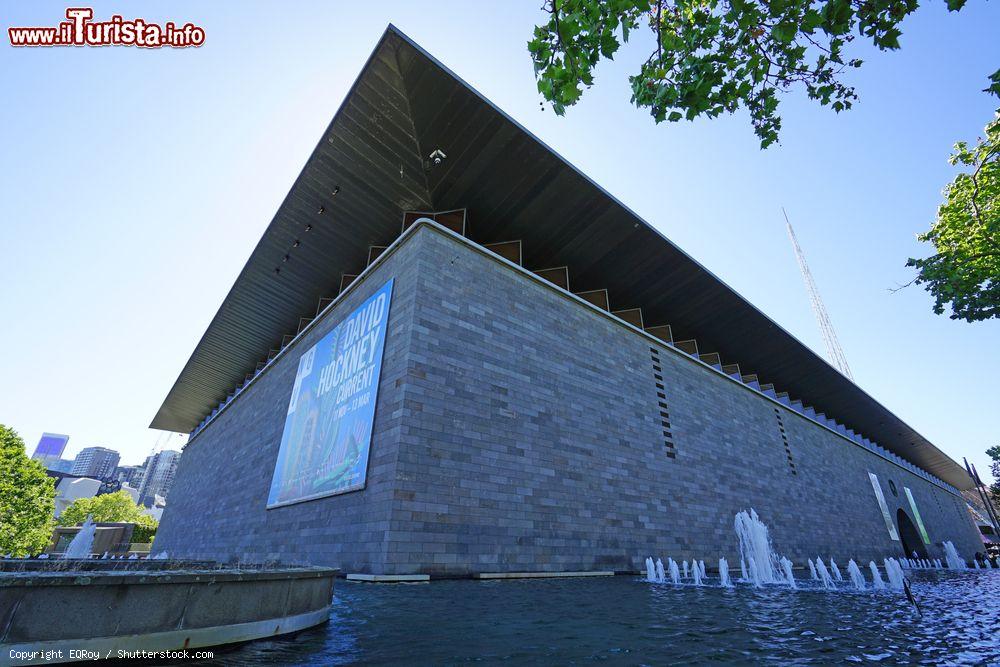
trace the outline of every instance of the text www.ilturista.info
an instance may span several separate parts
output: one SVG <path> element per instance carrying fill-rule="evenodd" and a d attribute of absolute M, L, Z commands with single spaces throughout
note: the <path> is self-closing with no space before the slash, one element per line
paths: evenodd
<path fill-rule="evenodd" d="M 198 47 L 205 43 L 205 29 L 190 23 L 178 27 L 173 21 L 161 25 L 138 18 L 127 20 L 118 14 L 105 21 L 93 22 L 93 8 L 68 8 L 65 13 L 67 20 L 53 27 L 9 27 L 8 32 L 11 45 L 17 47 L 88 46 L 134 46 L 148 48 L 171 47 L 175 48 Z"/>

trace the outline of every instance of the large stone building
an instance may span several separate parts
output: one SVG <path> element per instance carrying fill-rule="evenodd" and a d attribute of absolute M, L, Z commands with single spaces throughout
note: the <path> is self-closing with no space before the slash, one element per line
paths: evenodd
<path fill-rule="evenodd" d="M 915 552 L 939 558 L 946 539 L 968 558 L 982 546 L 959 491 L 971 483 L 956 463 L 392 27 L 375 50 L 156 416 L 152 427 L 190 433 L 156 545 L 178 557 L 322 563 L 364 573 L 457 575 L 502 571 L 637 570 L 648 554 L 678 559 L 736 557 L 733 515 L 752 506 L 770 526 L 776 549 L 801 564 L 809 556 L 866 559 Z"/>

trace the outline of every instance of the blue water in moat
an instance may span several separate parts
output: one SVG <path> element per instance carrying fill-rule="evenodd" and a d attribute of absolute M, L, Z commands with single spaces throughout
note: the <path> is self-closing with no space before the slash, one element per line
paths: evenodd
<path fill-rule="evenodd" d="M 219 655 L 212 665 L 481 664 L 505 663 L 511 665 L 588 664 L 654 665 L 667 663 L 790 664 L 860 663 L 905 664 L 1000 664 L 1000 571 L 907 571 L 924 616 L 919 618 L 901 592 L 851 592 L 843 582 L 837 592 L 769 587 L 757 590 L 743 584 L 734 589 L 653 584 L 632 576 L 579 579 L 491 581 L 456 580 L 419 584 L 366 584 L 338 580 L 330 623 L 287 639 L 251 643 Z"/>

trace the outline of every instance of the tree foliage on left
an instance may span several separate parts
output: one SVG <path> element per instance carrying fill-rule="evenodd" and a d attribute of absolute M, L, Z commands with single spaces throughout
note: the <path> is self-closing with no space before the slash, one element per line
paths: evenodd
<path fill-rule="evenodd" d="M 0 424 L 0 554 L 8 554 L 15 557 L 34 556 L 41 552 L 49 542 L 53 521 L 55 489 L 54 480 L 47 475 L 42 465 L 27 456 L 23 440 L 13 429 Z"/>
<path fill-rule="evenodd" d="M 59 518 L 59 524 L 65 526 L 74 526 L 82 524 L 89 515 L 94 522 L 122 522 L 136 524 L 132 536 L 132 542 L 149 542 L 156 531 L 158 524 L 152 517 L 143 513 L 143 507 L 135 502 L 126 490 L 113 493 L 77 499 L 62 512 Z"/>

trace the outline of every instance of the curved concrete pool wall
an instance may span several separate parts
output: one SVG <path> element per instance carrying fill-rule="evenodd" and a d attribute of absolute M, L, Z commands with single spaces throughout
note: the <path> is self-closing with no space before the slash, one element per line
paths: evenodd
<path fill-rule="evenodd" d="M 62 650 L 62 661 L 70 662 L 69 649 L 96 651 L 103 657 L 116 657 L 119 651 L 165 651 L 217 646 L 295 632 L 327 621 L 337 570 L 325 568 L 296 568 L 253 571 L 227 570 L 88 571 L 84 572 L 29 572 L 0 575 L 0 665 L 52 663 L 43 652 Z"/>

